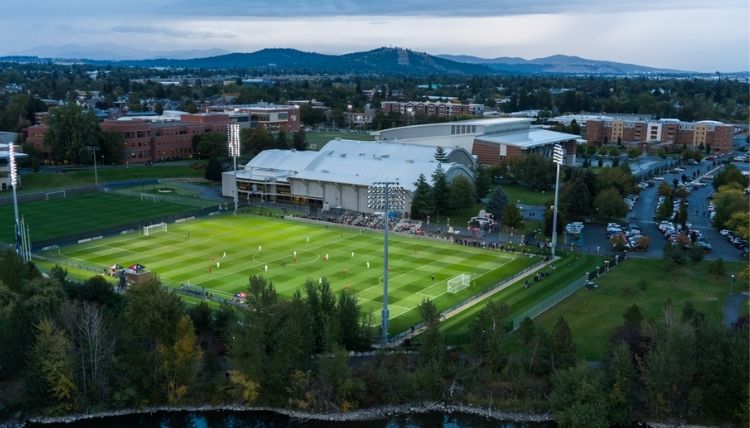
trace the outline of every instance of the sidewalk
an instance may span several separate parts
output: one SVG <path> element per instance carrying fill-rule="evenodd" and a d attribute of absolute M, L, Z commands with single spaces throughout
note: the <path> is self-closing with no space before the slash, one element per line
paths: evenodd
<path fill-rule="evenodd" d="M 525 275 L 509 279 L 501 283 L 501 285 L 475 299 L 472 299 L 449 311 L 441 314 L 441 321 L 444 321 L 455 316 L 469 308 L 486 300 L 497 293 L 505 289 L 522 278 L 527 277 L 545 268 L 558 259 L 559 257 L 555 258 L 543 263 L 525 273 Z M 413 328 L 413 330 L 397 339 L 391 341 L 384 347 L 388 348 L 400 346 L 406 339 L 410 339 L 422 333 L 427 327 L 421 326 Z"/>

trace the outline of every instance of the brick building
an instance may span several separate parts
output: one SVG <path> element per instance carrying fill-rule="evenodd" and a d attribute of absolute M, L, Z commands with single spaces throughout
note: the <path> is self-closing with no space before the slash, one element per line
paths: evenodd
<path fill-rule="evenodd" d="M 392 112 L 396 112 L 402 114 L 423 114 L 427 116 L 448 117 L 476 115 L 482 115 L 484 111 L 484 104 L 465 104 L 439 101 L 433 102 L 428 101 L 422 102 L 410 101 L 406 102 L 390 101 L 382 101 L 381 108 L 385 114 Z"/>
<path fill-rule="evenodd" d="M 102 131 L 120 133 L 124 140 L 124 158 L 126 162 L 139 164 L 156 161 L 179 159 L 188 159 L 193 157 L 192 142 L 194 136 L 214 132 L 225 133 L 227 124 L 232 120 L 225 114 L 183 114 L 177 119 L 173 117 L 161 121 L 159 116 L 145 118 L 122 118 L 118 120 L 105 120 L 99 124 Z M 52 157 L 48 149 L 44 144 L 44 136 L 48 128 L 45 124 L 29 126 L 24 131 L 27 142 L 31 144 L 42 153 L 43 160 L 50 161 Z"/>
<path fill-rule="evenodd" d="M 720 122 L 707 120 L 696 122 L 684 122 L 674 119 L 665 119 L 649 121 L 610 119 L 595 119 L 586 121 L 586 140 L 590 143 L 611 143 L 620 142 L 627 145 L 636 145 L 648 147 L 656 144 L 667 150 L 679 151 L 684 147 L 691 149 L 710 147 L 711 151 L 715 153 L 726 153 L 732 151 L 733 126 Z"/>
<path fill-rule="evenodd" d="M 209 111 L 215 113 L 222 113 L 233 117 L 237 117 L 236 121 L 240 123 L 242 127 L 258 128 L 262 128 L 269 131 L 278 131 L 282 130 L 287 133 L 298 132 L 301 127 L 299 108 L 297 105 L 279 105 L 267 103 L 260 103 L 249 105 L 220 105 L 208 107 Z"/>

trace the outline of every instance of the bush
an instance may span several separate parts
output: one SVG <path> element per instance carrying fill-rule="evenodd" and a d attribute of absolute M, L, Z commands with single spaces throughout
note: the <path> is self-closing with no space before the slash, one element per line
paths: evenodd
<path fill-rule="evenodd" d="M 714 275 L 719 276 L 725 276 L 726 273 L 724 260 L 722 258 L 718 258 L 720 259 L 710 262 L 708 268 L 708 272 Z"/>
<path fill-rule="evenodd" d="M 648 283 L 645 279 L 641 278 L 638 282 L 638 286 L 640 290 L 645 292 L 647 289 L 649 284 Z"/>

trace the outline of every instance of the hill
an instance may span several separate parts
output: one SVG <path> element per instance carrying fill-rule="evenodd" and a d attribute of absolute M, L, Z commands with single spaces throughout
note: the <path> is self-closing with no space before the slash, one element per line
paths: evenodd
<path fill-rule="evenodd" d="M 465 55 L 437 55 L 441 58 L 471 64 L 481 64 L 499 72 L 516 73 L 522 74 L 531 73 L 614 74 L 672 73 L 686 73 L 686 71 L 667 69 L 662 69 L 633 64 L 587 59 L 576 56 L 556 55 L 528 60 L 517 57 L 482 58 Z"/>

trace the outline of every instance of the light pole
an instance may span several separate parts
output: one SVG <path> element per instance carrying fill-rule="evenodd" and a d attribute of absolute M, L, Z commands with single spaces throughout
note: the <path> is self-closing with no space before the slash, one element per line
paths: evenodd
<path fill-rule="evenodd" d="M 22 231 L 20 223 L 16 189 L 18 181 L 17 168 L 15 158 L 15 150 L 14 143 L 10 142 L 8 145 L 8 157 L 9 171 L 11 182 L 14 209 L 15 231 L 15 249 L 17 254 L 26 262 L 26 252 L 22 250 Z"/>
<path fill-rule="evenodd" d="M 553 215 L 553 224 L 551 248 L 552 259 L 554 260 L 557 242 L 557 226 L 558 206 L 559 188 L 560 168 L 563 162 L 564 150 L 559 144 L 554 145 L 553 160 L 556 165 L 556 176 L 555 193 Z"/>
<path fill-rule="evenodd" d="M 239 156 L 240 148 L 240 125 L 237 123 L 232 123 L 227 125 L 228 135 L 228 145 L 229 153 L 233 158 L 233 190 L 234 214 L 237 214 L 238 198 L 237 175 L 237 157 Z"/>
<path fill-rule="evenodd" d="M 390 209 L 403 210 L 405 205 L 404 198 L 404 189 L 400 187 L 398 182 L 374 182 L 368 189 L 368 207 L 375 210 L 380 209 L 384 209 L 384 222 L 383 226 L 384 240 L 383 293 L 383 308 L 381 314 L 381 342 L 383 346 L 387 345 L 388 341 L 389 309 L 388 311 L 388 276 L 389 272 L 388 257 L 388 237 L 389 221 L 388 217 Z"/>
<path fill-rule="evenodd" d="M 96 152 L 101 149 L 100 148 L 96 146 L 87 146 L 87 150 L 91 152 L 93 152 L 94 168 L 95 178 L 95 187 L 98 187 L 98 182 L 97 161 L 97 157 Z"/>

